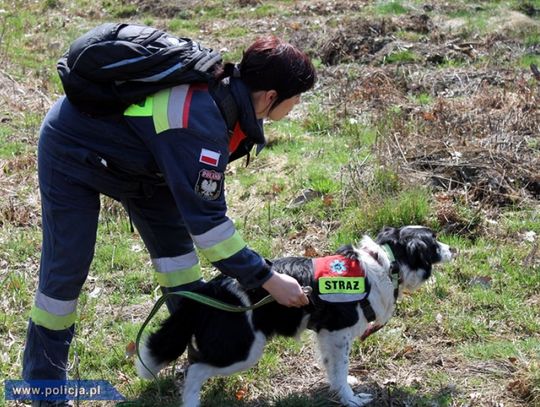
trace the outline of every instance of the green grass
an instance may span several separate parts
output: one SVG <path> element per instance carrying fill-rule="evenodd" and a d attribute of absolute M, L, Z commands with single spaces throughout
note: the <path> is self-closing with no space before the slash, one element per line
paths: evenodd
<path fill-rule="evenodd" d="M 433 99 L 431 95 L 427 93 L 420 93 L 420 94 L 412 96 L 411 97 L 412 101 L 422 106 L 426 106 L 431 104 L 433 103 Z"/>
<path fill-rule="evenodd" d="M 0 135 L 0 158 L 5 158 L 5 159 L 20 155 L 29 149 L 28 148 L 27 145 L 21 142 L 10 142 Z"/>
<path fill-rule="evenodd" d="M 187 36 L 191 36 L 195 34 L 200 28 L 198 23 L 196 20 L 175 18 L 169 21 L 168 26 L 168 30 L 173 33 L 183 37 Z"/>
<path fill-rule="evenodd" d="M 398 15 L 407 13 L 409 10 L 409 8 L 403 5 L 403 1 L 379 1 L 376 6 L 376 10 L 379 14 L 386 15 Z"/>
<path fill-rule="evenodd" d="M 392 405 L 435 406 L 463 406 L 475 402 L 482 407 L 495 400 L 508 406 L 540 405 L 540 313 L 539 309 L 540 273 L 537 248 L 540 225 L 538 206 L 535 200 L 491 213 L 463 195 L 453 197 L 452 207 L 466 228 L 449 234 L 437 214 L 438 206 L 428 182 L 407 179 L 400 156 L 389 156 L 385 144 L 399 137 L 410 141 L 427 131 L 417 113 L 432 107 L 439 88 L 416 90 L 406 73 L 401 77 L 407 89 L 399 98 L 386 100 L 384 85 L 380 90 L 384 107 L 355 95 L 374 71 L 398 89 L 392 71 L 424 69 L 420 53 L 403 49 L 387 55 L 382 67 L 351 63 L 341 71 L 322 66 L 316 51 L 312 56 L 322 79 L 315 91 L 306 96 L 292 118 L 264 126 L 270 145 L 246 168 L 243 163 L 234 164 L 227 176 L 229 211 L 246 242 L 266 258 L 304 254 L 310 247 L 323 255 L 342 245 L 358 241 L 366 233 L 373 237 L 385 225 L 422 224 L 434 227 L 442 240 L 459 250 L 459 256 L 451 263 L 435 267 L 433 280 L 413 295 L 403 297 L 390 324 L 365 342 L 355 341 L 350 362 L 354 373 L 364 381 L 359 389 L 373 392 Z M 0 92 L 0 248 L 0 333 L 3 339 L 0 361 L 1 377 L 18 378 L 27 320 L 36 286 L 41 242 L 40 211 L 35 174 L 37 134 L 48 102 L 31 103 L 3 91 L 16 83 L 27 97 L 37 89 L 53 100 L 62 91 L 55 69 L 56 61 L 72 40 L 91 26 L 112 18 L 155 24 L 179 35 L 204 38 L 204 43 L 226 48 L 225 60 L 238 62 L 248 39 L 274 28 L 276 33 L 304 44 L 304 35 L 316 18 L 318 27 L 336 30 L 355 16 L 378 16 L 400 22 L 423 9 L 423 1 L 376 1 L 359 11 L 335 10 L 318 16 L 307 4 L 290 0 L 261 2 L 243 7 L 223 0 L 206 0 L 171 17 L 155 9 L 139 14 L 130 2 L 76 0 L 0 1 L 0 54 L 3 71 L 11 78 Z M 79 301 L 78 333 L 71 348 L 72 377 L 106 379 L 138 406 L 171 406 L 179 404 L 182 360 L 164 372 L 157 383 L 139 381 L 126 351 L 159 293 L 147 252 L 138 234 L 130 231 L 127 215 L 118 204 L 104 198 L 94 262 Z M 203 387 L 203 405 L 230 407 L 250 406 L 303 407 L 335 405 L 319 371 L 313 366 L 311 336 L 304 333 L 299 342 L 280 338 L 272 340 L 258 366 L 228 378 L 214 378 Z M 517 1 L 473 2 L 435 2 L 429 17 L 463 18 L 466 25 L 457 33 L 450 33 L 447 40 L 481 42 L 492 32 L 489 21 L 523 4 Z M 509 55 L 504 49 L 495 55 L 487 51 L 475 61 L 448 59 L 436 67 L 446 74 L 456 68 L 456 78 L 466 78 L 466 69 L 516 69 L 514 77 L 521 78 L 532 62 L 540 65 L 539 57 L 530 51 Z M 394 34 L 403 41 L 441 45 L 441 38 L 400 30 Z M 512 32 L 510 40 L 531 48 L 539 43 L 538 32 Z M 524 137 L 523 145 L 538 151 L 535 134 Z M 217 273 L 206 260 L 200 259 L 206 278 Z M 342 71 L 350 90 L 336 92 Z M 168 313 L 162 309 L 151 326 L 155 327 Z M 523 385 L 523 392 L 510 391 L 515 380 Z M 298 32 L 291 30 L 290 22 L 302 23 Z M 540 10 L 540 0 L 531 0 L 526 2 Z M 402 144 L 408 154 L 419 146 Z M 0 405 L 4 405 L 3 389 L 0 385 Z"/>
<path fill-rule="evenodd" d="M 540 57 L 539 55 L 531 54 L 526 54 L 521 57 L 518 62 L 520 66 L 526 69 L 528 69 L 532 63 L 538 66 L 540 65 Z"/>
<path fill-rule="evenodd" d="M 540 350 L 540 340 L 536 338 L 527 338 L 519 342 L 504 340 L 495 340 L 461 347 L 460 352 L 467 358 L 487 361 L 500 360 L 507 360 L 511 358 L 525 359 L 529 359 L 539 354 Z"/>
<path fill-rule="evenodd" d="M 394 52 L 390 54 L 385 58 L 384 62 L 387 64 L 400 64 L 413 63 L 419 61 L 419 56 L 412 51 L 407 50 L 400 51 Z"/>

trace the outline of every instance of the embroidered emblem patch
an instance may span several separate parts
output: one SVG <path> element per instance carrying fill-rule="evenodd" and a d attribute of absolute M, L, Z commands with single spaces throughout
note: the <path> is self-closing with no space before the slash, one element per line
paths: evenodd
<path fill-rule="evenodd" d="M 212 166 L 217 167 L 219 163 L 220 156 L 221 154 L 217 152 L 202 148 L 201 151 L 200 155 L 199 162 Z"/>
<path fill-rule="evenodd" d="M 345 264 L 345 261 L 336 259 L 331 262 L 329 267 L 331 272 L 341 275 L 347 271 L 347 268 Z"/>
<path fill-rule="evenodd" d="M 215 200 L 219 198 L 221 194 L 224 175 L 223 173 L 211 170 L 202 169 L 199 173 L 197 181 L 195 187 L 195 191 L 202 199 L 209 200 Z"/>
<path fill-rule="evenodd" d="M 318 284 L 319 296 L 322 300 L 330 302 L 344 302 L 357 301 L 366 297 L 366 289 L 365 274 L 358 261 L 342 256 L 336 255 L 326 257 L 313 259 L 314 270 L 315 278 Z"/>

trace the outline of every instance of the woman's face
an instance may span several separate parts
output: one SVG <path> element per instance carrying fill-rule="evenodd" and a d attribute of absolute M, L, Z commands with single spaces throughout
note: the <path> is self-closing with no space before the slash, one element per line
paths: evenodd
<path fill-rule="evenodd" d="M 293 108 L 301 101 L 301 95 L 296 95 L 292 97 L 284 100 L 268 112 L 268 118 L 275 121 L 280 120 L 288 115 Z"/>
<path fill-rule="evenodd" d="M 256 114 L 258 119 L 268 118 L 272 120 L 280 120 L 286 116 L 292 110 L 294 106 L 300 102 L 301 98 L 300 94 L 284 100 L 272 108 L 273 104 L 277 97 L 277 93 L 274 89 L 269 91 L 258 91 L 252 94 Z"/>

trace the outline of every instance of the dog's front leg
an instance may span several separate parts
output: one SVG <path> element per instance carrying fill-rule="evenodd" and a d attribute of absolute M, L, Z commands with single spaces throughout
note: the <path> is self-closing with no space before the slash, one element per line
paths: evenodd
<path fill-rule="evenodd" d="M 322 362 L 325 368 L 331 390 L 335 391 L 339 397 L 342 404 L 348 407 L 361 407 L 366 405 L 372 400 L 372 396 L 368 394 L 359 394 L 355 395 L 348 383 L 349 355 L 352 341 L 354 337 L 351 329 L 342 329 L 344 330 L 333 331 L 321 330 L 317 336 Z"/>
<path fill-rule="evenodd" d="M 202 385 L 207 379 L 213 375 L 213 368 L 207 364 L 201 363 L 196 363 L 189 366 L 185 380 L 182 399 L 183 399 L 182 407 L 199 407 L 200 403 L 200 393 Z"/>

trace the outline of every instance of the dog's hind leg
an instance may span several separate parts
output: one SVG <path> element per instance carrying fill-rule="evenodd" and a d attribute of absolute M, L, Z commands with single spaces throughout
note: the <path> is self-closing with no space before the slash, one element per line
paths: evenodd
<path fill-rule="evenodd" d="M 184 301 L 180 308 L 163 322 L 158 330 L 148 336 L 140 345 L 140 354 L 142 361 L 136 358 L 136 368 L 139 375 L 142 378 L 150 379 L 169 363 L 183 354 L 193 334 L 195 321 L 197 317 L 196 308 L 188 301 Z"/>
<path fill-rule="evenodd" d="M 200 390 L 205 381 L 211 377 L 218 376 L 225 376 L 248 369 L 258 362 L 263 352 L 266 342 L 266 338 L 261 332 L 255 333 L 255 338 L 251 346 L 248 356 L 245 360 L 237 362 L 225 367 L 218 367 L 205 363 L 195 363 L 188 368 L 187 375 L 184 385 L 183 396 L 183 407 L 198 407 L 200 402 Z"/>
<path fill-rule="evenodd" d="M 136 370 L 140 378 L 147 379 L 151 379 L 163 368 L 167 365 L 167 361 L 157 359 L 151 352 L 145 340 L 140 346 L 139 350 L 140 358 L 136 357 L 135 362 Z"/>
<path fill-rule="evenodd" d="M 331 390 L 335 392 L 339 397 L 342 404 L 348 407 L 361 407 L 367 404 L 372 400 L 372 396 L 368 394 L 359 394 L 355 395 L 348 383 L 349 355 L 352 341 L 354 337 L 351 329 L 341 329 L 343 330 L 333 331 L 321 330 L 317 336 L 322 362 L 325 368 Z"/>

